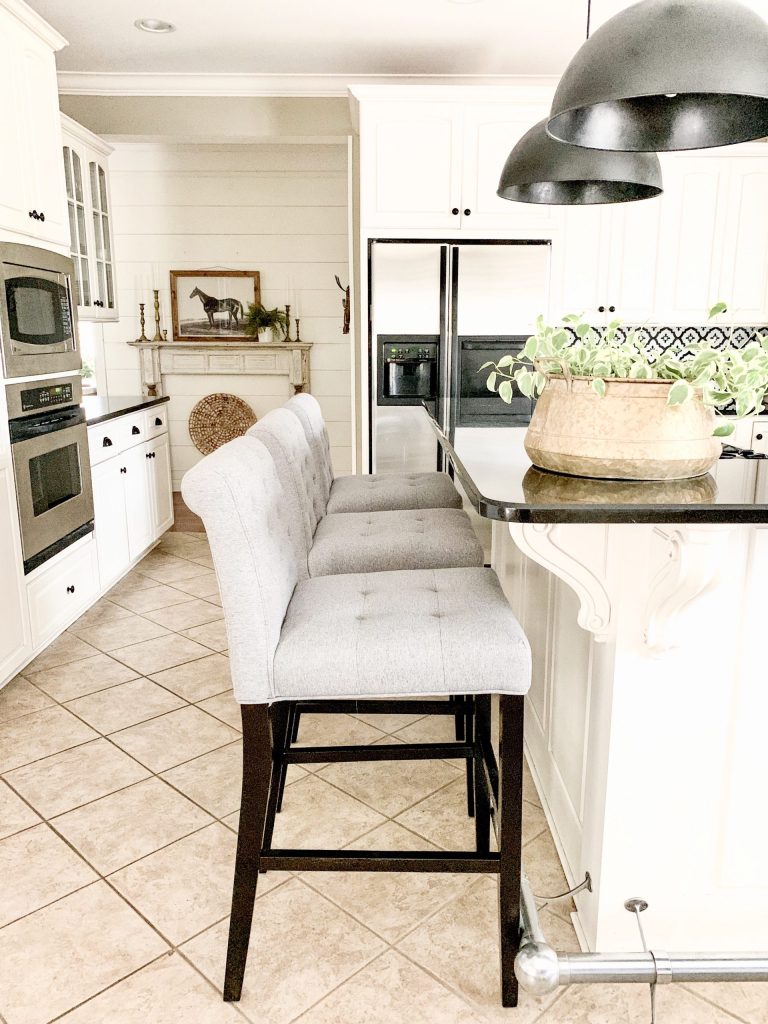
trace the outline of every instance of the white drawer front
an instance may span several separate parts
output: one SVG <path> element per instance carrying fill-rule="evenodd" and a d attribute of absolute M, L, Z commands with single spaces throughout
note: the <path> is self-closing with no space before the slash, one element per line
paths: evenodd
<path fill-rule="evenodd" d="M 96 548 L 93 538 L 89 537 L 87 542 L 57 557 L 28 583 L 28 597 L 31 625 L 32 641 L 35 648 L 51 639 L 65 628 L 94 601 L 98 594 L 99 584 Z"/>
<path fill-rule="evenodd" d="M 90 464 L 94 466 L 120 452 L 120 439 L 121 433 L 118 428 L 118 420 L 110 420 L 103 423 L 88 427 L 88 436 L 90 459 Z"/>
<path fill-rule="evenodd" d="M 123 416 L 117 417 L 114 421 L 118 435 L 121 452 L 147 440 L 147 431 L 144 411 L 140 411 Z"/>
<path fill-rule="evenodd" d="M 164 403 L 149 409 L 145 411 L 145 421 L 146 437 L 148 440 L 168 432 L 168 403 Z"/>
<path fill-rule="evenodd" d="M 752 450 L 768 455 L 768 416 L 763 420 L 758 420 L 753 423 L 751 443 Z"/>

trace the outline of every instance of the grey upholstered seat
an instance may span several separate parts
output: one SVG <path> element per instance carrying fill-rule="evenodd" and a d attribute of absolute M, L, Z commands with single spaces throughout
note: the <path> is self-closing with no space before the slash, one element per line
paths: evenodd
<path fill-rule="evenodd" d="M 329 514 L 345 512 L 364 512 L 442 508 L 461 508 L 461 497 L 448 476 L 437 472 L 428 473 L 352 475 L 334 478 L 331 462 L 328 434 L 318 402 L 310 394 L 299 394 L 285 405 L 300 420 L 316 462 L 318 479 L 322 479 L 326 492 L 325 510 Z"/>
<path fill-rule="evenodd" d="M 272 455 L 285 496 L 285 518 L 299 568 L 299 577 L 375 571 L 482 566 L 483 551 L 465 512 L 454 508 L 434 508 L 379 512 L 325 514 L 326 478 L 313 456 L 304 431 L 297 417 L 284 408 L 271 411 L 247 433 L 261 440 Z"/>
<path fill-rule="evenodd" d="M 493 569 L 477 568 L 398 571 L 321 577 L 298 583 L 289 606 L 274 659 L 274 685 L 276 698 L 304 699 L 316 697 L 320 685 L 324 696 L 349 697 L 403 695 L 405 689 L 409 694 L 430 695 L 457 693 L 526 693 L 530 678 L 530 654 L 527 641 L 504 596 Z"/>
<path fill-rule="evenodd" d="M 507 603 L 493 570 L 481 568 L 435 569 L 327 576 L 300 581 L 295 547 L 290 538 L 284 513 L 286 501 L 273 459 L 262 442 L 250 435 L 229 442 L 194 466 L 184 477 L 181 490 L 187 505 L 203 519 L 219 581 L 228 636 L 234 695 L 242 704 L 265 703 L 288 699 L 494 692 L 519 695 L 527 691 L 530 680 L 530 655 L 527 642 Z"/>

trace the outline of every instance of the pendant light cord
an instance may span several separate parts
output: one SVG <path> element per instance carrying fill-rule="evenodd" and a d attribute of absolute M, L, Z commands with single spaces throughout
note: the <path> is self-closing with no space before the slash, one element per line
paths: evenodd
<path fill-rule="evenodd" d="M 587 0 L 587 10 L 586 33 L 586 37 L 588 41 L 590 34 L 591 8 L 591 0 Z"/>

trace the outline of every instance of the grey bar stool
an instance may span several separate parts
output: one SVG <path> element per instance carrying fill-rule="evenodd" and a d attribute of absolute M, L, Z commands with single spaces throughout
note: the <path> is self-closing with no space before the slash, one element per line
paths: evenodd
<path fill-rule="evenodd" d="M 492 570 L 481 567 L 353 573 L 301 579 L 284 516 L 285 498 L 272 457 L 260 440 L 247 436 L 228 443 L 186 473 L 181 488 L 186 503 L 204 521 L 220 586 L 228 636 L 234 696 L 241 705 L 243 729 L 242 797 L 224 988 L 225 1001 L 238 1001 L 242 989 L 259 870 L 490 872 L 499 874 L 502 1005 L 516 1006 L 518 989 L 512 964 L 519 944 L 522 805 L 523 700 L 530 684 L 530 649 Z M 273 848 L 271 840 L 277 801 L 277 782 L 283 764 L 446 758 L 471 757 L 475 765 L 475 850 L 453 853 L 438 851 L 371 851 Z M 285 705 L 300 700 L 341 713 L 351 706 L 374 711 L 383 699 L 404 708 L 439 714 L 451 707 L 443 700 L 410 702 L 407 698 L 439 698 L 453 692 L 474 696 L 475 737 L 469 742 L 287 748 Z M 490 739 L 490 694 L 500 694 L 500 755 L 498 768 Z M 496 832 L 497 852 L 490 849 L 490 825 Z"/>
<path fill-rule="evenodd" d="M 461 508 L 461 497 L 447 474 L 438 472 L 399 474 L 362 474 L 334 477 L 331 461 L 328 433 L 319 404 L 311 394 L 299 394 L 288 401 L 285 406 L 300 420 L 312 449 L 318 470 L 318 477 L 326 491 L 325 510 L 328 514 L 346 512 L 367 512 L 412 509 Z"/>

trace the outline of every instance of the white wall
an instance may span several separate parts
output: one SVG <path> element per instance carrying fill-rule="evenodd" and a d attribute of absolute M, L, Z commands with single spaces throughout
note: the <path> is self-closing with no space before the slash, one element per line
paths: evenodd
<path fill-rule="evenodd" d="M 315 343 L 311 353 L 312 391 L 319 400 L 327 419 L 336 473 L 351 471 L 351 338 L 342 334 L 341 295 L 333 275 L 348 283 L 347 150 L 345 145 L 244 144 L 194 145 L 118 143 L 110 159 L 111 187 L 120 322 L 104 325 L 104 357 L 108 392 L 113 395 L 139 393 L 138 354 L 124 343 L 139 335 L 138 302 L 146 302 L 148 336 L 152 336 L 152 287 L 160 287 L 162 326 L 171 333 L 169 270 L 215 268 L 260 270 L 262 300 L 267 307 L 282 306 L 294 296 L 301 315 L 301 338 Z M 246 399 L 260 417 L 290 397 L 287 377 L 214 376 L 168 377 L 174 489 L 178 489 L 182 474 L 200 458 L 189 437 L 186 422 L 195 400 L 215 391 L 227 391 Z"/>

